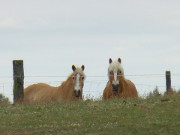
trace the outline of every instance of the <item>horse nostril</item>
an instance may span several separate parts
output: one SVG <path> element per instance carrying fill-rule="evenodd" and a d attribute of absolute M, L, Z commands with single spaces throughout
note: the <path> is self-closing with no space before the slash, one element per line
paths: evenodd
<path fill-rule="evenodd" d="M 81 92 L 82 91 L 78 90 L 78 96 L 80 96 Z"/>
<path fill-rule="evenodd" d="M 79 97 L 81 95 L 81 91 L 79 90 L 74 90 L 74 93 L 76 97 Z"/>
<path fill-rule="evenodd" d="M 113 91 L 118 91 L 119 85 L 116 85 L 112 84 Z"/>

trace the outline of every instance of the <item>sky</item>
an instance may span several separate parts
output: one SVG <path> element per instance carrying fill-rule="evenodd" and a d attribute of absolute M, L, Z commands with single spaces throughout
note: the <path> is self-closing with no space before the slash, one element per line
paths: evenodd
<path fill-rule="evenodd" d="M 125 73 L 126 78 L 132 80 L 135 84 L 140 94 L 148 93 L 157 86 L 161 92 L 165 92 L 165 71 L 170 69 L 172 76 L 171 75 L 173 88 L 179 89 L 180 71 L 180 0 L 175 0 L 171 1 L 167 0 L 125 0 L 127 1 L 119 0 L 55 0 L 8 0 L 6 1 L 0 0 L 0 93 L 2 93 L 12 100 L 13 79 L 12 76 L 13 72 L 12 61 L 15 59 L 24 59 L 25 87 L 33 83 L 42 82 L 57 86 L 72 72 L 72 65 L 85 65 L 85 72 L 87 77 L 85 82 L 84 95 L 94 96 L 96 97 L 101 96 L 104 88 L 108 79 L 107 74 L 108 64 L 109 58 L 115 59 L 121 58 Z"/>

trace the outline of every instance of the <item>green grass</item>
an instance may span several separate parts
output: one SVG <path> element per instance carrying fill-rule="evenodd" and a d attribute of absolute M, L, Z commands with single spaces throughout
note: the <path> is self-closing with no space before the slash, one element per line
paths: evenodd
<path fill-rule="evenodd" d="M 113 99 L 105 101 L 91 101 L 91 100 L 79 102 L 56 103 L 25 105 L 16 105 L 0 104 L 0 135 L 23 135 L 28 134 L 37 135 L 54 134 L 83 135 L 122 135 L 176 135 L 180 134 L 180 93 L 174 95 L 162 97 L 153 97 L 146 99 L 125 99 L 127 100 L 119 99 Z"/>

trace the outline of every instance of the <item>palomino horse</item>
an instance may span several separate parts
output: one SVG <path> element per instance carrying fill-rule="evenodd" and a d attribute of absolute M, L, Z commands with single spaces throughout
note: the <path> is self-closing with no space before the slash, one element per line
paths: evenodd
<path fill-rule="evenodd" d="M 85 67 L 83 64 L 81 67 L 82 68 L 76 67 L 73 65 L 72 67 L 73 73 L 70 74 L 66 81 L 65 81 L 58 87 L 54 87 L 47 84 L 41 83 L 31 85 L 24 90 L 24 102 L 27 103 L 37 103 L 52 102 L 67 101 L 79 99 L 82 99 L 82 95 L 84 83 L 85 75 L 83 71 L 84 71 Z"/>
<path fill-rule="evenodd" d="M 131 98 L 138 97 L 138 94 L 135 86 L 131 81 L 126 79 L 124 76 L 124 72 L 123 68 L 121 64 L 121 60 L 119 57 L 118 60 L 114 61 L 113 62 L 111 58 L 109 60 L 109 64 L 110 64 L 108 69 L 108 73 L 109 81 L 108 81 L 103 93 L 103 99 L 107 99 L 112 97 L 123 98 Z"/>

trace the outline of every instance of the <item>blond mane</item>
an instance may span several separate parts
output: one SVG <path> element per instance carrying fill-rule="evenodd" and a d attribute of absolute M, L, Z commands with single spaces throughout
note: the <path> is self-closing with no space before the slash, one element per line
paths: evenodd
<path fill-rule="evenodd" d="M 108 77 L 110 77 L 110 73 L 111 71 L 115 72 L 116 70 L 116 73 L 119 69 L 121 72 L 121 76 L 125 77 L 124 76 L 124 68 L 123 68 L 121 63 L 117 62 L 119 61 L 118 60 L 114 61 L 111 63 L 110 64 L 108 68 Z"/>

